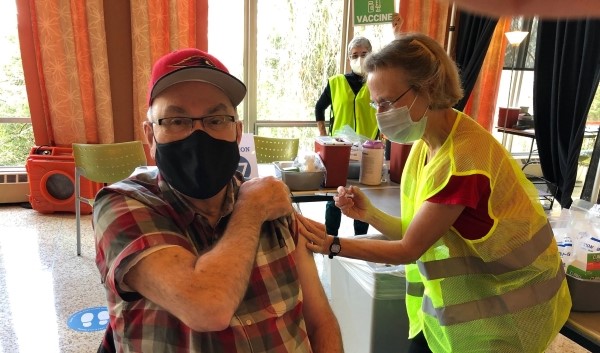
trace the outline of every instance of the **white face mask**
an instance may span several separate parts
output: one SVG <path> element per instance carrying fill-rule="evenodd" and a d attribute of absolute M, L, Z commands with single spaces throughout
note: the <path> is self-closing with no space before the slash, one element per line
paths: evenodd
<path fill-rule="evenodd" d="M 350 66 L 353 72 L 357 74 L 362 76 L 363 75 L 362 64 L 364 62 L 364 58 L 357 58 L 355 59 L 351 59 L 350 62 Z"/>
<path fill-rule="evenodd" d="M 377 123 L 380 130 L 389 140 L 398 143 L 409 143 L 420 139 L 423 135 L 427 123 L 426 110 L 422 117 L 418 122 L 414 122 L 411 118 L 409 113 L 416 100 L 416 96 L 410 107 L 404 106 L 399 108 L 376 114 Z"/>

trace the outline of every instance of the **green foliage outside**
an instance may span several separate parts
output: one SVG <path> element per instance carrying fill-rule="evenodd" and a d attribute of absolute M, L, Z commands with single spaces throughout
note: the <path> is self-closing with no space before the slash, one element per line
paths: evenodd
<path fill-rule="evenodd" d="M 15 34 L 1 38 L 4 47 L 5 55 L 0 62 L 0 119 L 5 118 L 28 118 L 30 115 L 24 81 L 23 72 L 18 44 Z M 24 166 L 30 149 L 34 145 L 32 125 L 29 123 L 0 123 L 0 166 Z"/>
<path fill-rule="evenodd" d="M 594 99 L 592 102 L 588 115 L 587 122 L 589 123 L 600 124 L 600 89 L 597 88 Z"/>
<path fill-rule="evenodd" d="M 257 93 L 257 120 L 300 121 L 315 121 L 314 106 L 325 86 L 329 77 L 339 72 L 340 45 L 343 4 L 342 0 L 316 0 L 296 1 L 290 0 L 282 1 L 276 0 L 262 3 L 263 7 L 268 4 L 268 11 L 263 12 L 259 7 L 257 35 L 258 88 Z M 266 136 L 301 138 L 300 150 L 311 150 L 315 147 L 310 146 L 318 132 L 316 128 L 260 128 L 259 134 Z"/>
<path fill-rule="evenodd" d="M 28 123 L 20 123 L 18 124 L 0 124 L 0 152 L 0 166 L 24 166 L 28 155 L 31 148 L 34 144 L 33 137 L 32 125 Z"/>
<path fill-rule="evenodd" d="M 342 45 L 343 0 L 307 0 L 303 1 L 289 0 L 272 0 L 264 2 L 260 6 L 268 5 L 269 12 L 258 11 L 257 58 L 258 66 L 257 120 L 296 121 L 315 121 L 314 107 L 327 83 L 329 77 L 341 72 L 345 72 L 345 67 L 340 68 L 341 51 L 347 50 Z M 257 132 L 263 136 L 300 138 L 300 150 L 314 150 L 314 137 L 318 135 L 317 127 L 262 128 Z M 370 40 L 376 51 L 393 38 L 391 23 L 381 25 L 359 26 L 355 27 L 354 35 L 362 35 Z"/>
<path fill-rule="evenodd" d="M 338 66 L 340 46 L 343 1 L 317 0 L 298 1 L 288 0 L 286 1 L 269 1 L 268 12 L 259 11 L 258 16 L 257 52 L 258 72 L 257 110 L 258 120 L 314 120 L 314 105 L 326 84 L 328 77 L 338 72 Z"/>

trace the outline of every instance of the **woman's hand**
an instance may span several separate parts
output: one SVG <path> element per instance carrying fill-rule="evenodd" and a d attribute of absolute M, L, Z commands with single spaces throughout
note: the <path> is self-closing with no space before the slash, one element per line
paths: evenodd
<path fill-rule="evenodd" d="M 324 224 L 315 221 L 307 218 L 297 213 L 296 215 L 298 222 L 298 227 L 300 234 L 308 240 L 306 247 L 313 252 L 318 253 L 325 254 L 329 254 L 329 247 L 331 243 L 330 237 L 327 236 L 326 231 Z"/>
<path fill-rule="evenodd" d="M 367 197 L 358 187 L 354 186 L 346 187 L 341 186 L 337 188 L 338 195 L 333 198 L 337 207 L 341 210 L 343 214 L 351 218 L 363 221 L 365 221 L 368 214 L 368 210 L 373 206 Z"/>

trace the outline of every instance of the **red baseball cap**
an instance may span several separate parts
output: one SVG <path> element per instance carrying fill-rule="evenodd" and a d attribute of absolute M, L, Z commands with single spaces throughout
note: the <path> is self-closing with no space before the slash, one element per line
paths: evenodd
<path fill-rule="evenodd" d="M 155 62 L 152 70 L 148 93 L 148 104 L 150 105 L 155 97 L 168 87 L 181 82 L 194 81 L 207 82 L 221 89 L 230 99 L 235 108 L 245 97 L 247 90 L 243 82 L 231 75 L 226 67 L 217 59 L 213 56 L 201 50 L 194 48 L 187 48 L 178 50 L 165 55 Z"/>

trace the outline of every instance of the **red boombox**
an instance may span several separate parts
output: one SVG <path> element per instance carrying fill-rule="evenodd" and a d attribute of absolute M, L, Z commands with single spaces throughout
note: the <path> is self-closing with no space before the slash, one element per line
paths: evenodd
<path fill-rule="evenodd" d="M 29 201 L 33 209 L 42 213 L 65 212 L 75 212 L 75 165 L 71 147 L 61 147 L 37 146 L 32 148 L 26 163 L 30 190 Z M 82 177 L 80 185 L 82 197 L 91 198 L 103 187 L 102 183 L 92 182 Z M 81 203 L 81 214 L 90 214 L 92 210 L 91 206 Z"/>

